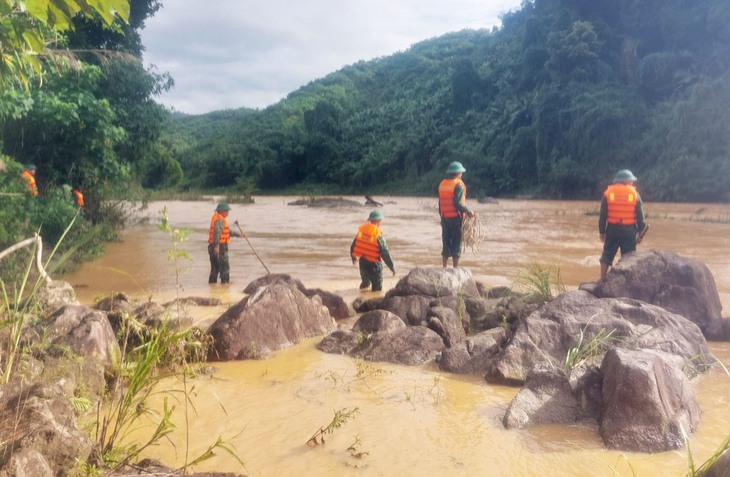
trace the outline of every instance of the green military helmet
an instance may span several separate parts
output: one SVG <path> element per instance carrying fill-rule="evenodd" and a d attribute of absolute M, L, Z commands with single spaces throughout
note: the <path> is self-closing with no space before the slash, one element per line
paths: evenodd
<path fill-rule="evenodd" d="M 24 164 L 24 169 L 30 171 L 35 170 L 37 169 L 35 165 L 33 164 L 26 164 L 25 166 Z"/>
<path fill-rule="evenodd" d="M 448 166 L 446 170 L 446 174 L 451 174 L 462 173 L 466 172 L 466 170 L 461 163 L 457 161 L 452 161 Z"/>
<path fill-rule="evenodd" d="M 382 221 L 384 218 L 383 214 L 378 210 L 376 208 L 375 210 L 371 211 L 368 218 L 369 221 Z"/>
<path fill-rule="evenodd" d="M 614 183 L 618 183 L 631 182 L 637 181 L 637 179 L 631 171 L 627 169 L 623 169 L 618 171 L 613 180 Z"/>
<path fill-rule="evenodd" d="M 227 211 L 231 210 L 231 208 L 227 202 L 219 202 L 215 210 L 217 212 L 223 211 Z"/>

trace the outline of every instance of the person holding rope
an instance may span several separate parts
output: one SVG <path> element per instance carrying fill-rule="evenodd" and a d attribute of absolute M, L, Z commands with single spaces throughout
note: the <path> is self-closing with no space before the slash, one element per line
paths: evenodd
<path fill-rule="evenodd" d="M 395 276 L 395 268 L 387 244 L 380 228 L 384 215 L 378 210 L 374 210 L 369 214 L 368 221 L 360 226 L 350 248 L 350 255 L 354 266 L 359 261 L 359 268 L 361 279 L 360 289 L 364 290 L 372 286 L 372 291 L 381 291 L 383 280 L 383 260 Z"/>
<path fill-rule="evenodd" d="M 446 170 L 447 177 L 440 184 L 438 189 L 439 199 L 439 213 L 441 218 L 442 236 L 442 260 L 443 268 L 447 267 L 449 257 L 452 258 L 453 267 L 458 267 L 461 250 L 463 214 L 473 218 L 475 214 L 466 205 L 466 186 L 461 179 L 462 175 L 466 170 L 460 162 L 455 161 L 450 163 Z"/>
<path fill-rule="evenodd" d="M 227 217 L 231 208 L 227 202 L 219 202 L 211 219 L 209 234 L 208 249 L 211 267 L 208 281 L 210 284 L 217 283 L 218 277 L 220 275 L 221 284 L 225 284 L 230 282 L 230 269 L 228 257 L 228 246 L 231 236 L 240 237 L 243 235 L 238 232 L 229 230 L 229 226 L 227 221 Z"/>

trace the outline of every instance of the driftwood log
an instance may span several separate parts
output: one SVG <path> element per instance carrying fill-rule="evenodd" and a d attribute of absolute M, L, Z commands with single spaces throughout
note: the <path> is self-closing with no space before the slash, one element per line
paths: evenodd
<path fill-rule="evenodd" d="M 365 196 L 366 202 L 365 206 L 366 205 L 372 205 L 379 206 L 383 206 L 383 203 L 381 203 L 375 200 L 370 196 L 367 195 Z"/>

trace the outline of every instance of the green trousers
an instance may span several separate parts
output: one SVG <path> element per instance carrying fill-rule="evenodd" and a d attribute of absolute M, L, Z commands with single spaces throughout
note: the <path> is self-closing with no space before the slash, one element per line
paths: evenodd
<path fill-rule="evenodd" d="M 209 277 L 209 283 L 216 283 L 219 275 L 220 277 L 221 283 L 229 283 L 230 279 L 230 269 L 228 255 L 228 244 L 221 244 L 219 247 L 219 252 L 217 256 L 213 253 L 214 245 L 209 243 L 208 249 L 211 267 Z"/>

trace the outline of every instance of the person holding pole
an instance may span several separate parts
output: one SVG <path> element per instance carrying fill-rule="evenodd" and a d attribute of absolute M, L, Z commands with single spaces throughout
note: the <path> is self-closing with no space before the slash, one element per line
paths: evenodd
<path fill-rule="evenodd" d="M 211 267 L 208 281 L 210 284 L 217 283 L 218 277 L 220 275 L 221 284 L 225 284 L 230 282 L 230 267 L 228 257 L 228 247 L 231 236 L 240 237 L 241 233 L 234 231 L 230 231 L 227 219 L 230 209 L 229 203 L 224 202 L 219 202 L 210 223 L 208 249 Z"/>

